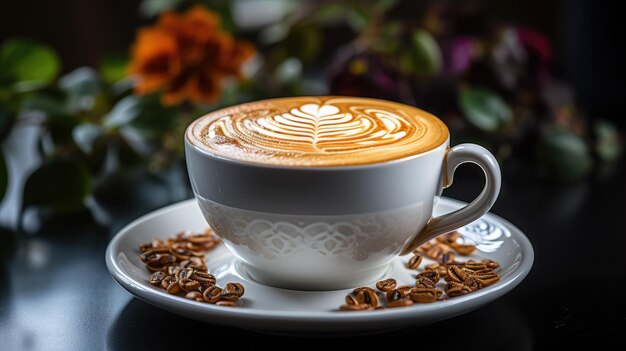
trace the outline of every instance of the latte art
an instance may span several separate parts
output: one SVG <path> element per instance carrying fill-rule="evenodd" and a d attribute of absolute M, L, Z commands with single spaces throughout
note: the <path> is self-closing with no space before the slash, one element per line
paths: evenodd
<path fill-rule="evenodd" d="M 260 101 L 215 111 L 199 119 L 189 128 L 187 137 L 193 144 L 222 157 L 251 162 L 295 166 L 334 166 L 364 164 L 388 161 L 421 153 L 441 145 L 447 140 L 448 132 L 444 124 L 432 115 L 413 107 L 374 99 L 339 97 L 298 97 Z"/>
<path fill-rule="evenodd" d="M 251 143 L 258 147 L 275 152 L 280 151 L 332 153 L 366 148 L 393 143 L 404 138 L 411 129 L 410 123 L 398 115 L 384 110 L 367 109 L 359 112 L 355 107 L 353 112 L 342 112 L 334 105 L 306 104 L 281 114 L 271 115 L 254 119 L 246 118 L 239 119 L 236 123 L 231 123 L 231 116 L 222 117 L 209 127 L 209 135 L 216 135 L 222 132 L 227 138 L 238 139 L 244 142 Z"/>

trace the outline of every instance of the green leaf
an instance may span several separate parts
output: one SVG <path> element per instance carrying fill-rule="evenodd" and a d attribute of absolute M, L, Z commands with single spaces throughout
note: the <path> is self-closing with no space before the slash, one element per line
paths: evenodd
<path fill-rule="evenodd" d="M 138 97 L 134 96 L 129 96 L 120 100 L 104 118 L 103 125 L 107 128 L 119 128 L 123 126 L 127 125 L 139 116 L 140 110 L 140 102 Z"/>
<path fill-rule="evenodd" d="M 0 147 L 0 203 L 2 200 L 6 192 L 8 184 L 8 173 L 7 171 L 6 162 L 4 158 L 3 150 Z"/>
<path fill-rule="evenodd" d="M 490 90 L 482 88 L 463 88 L 459 94 L 459 105 L 461 110 L 470 123 L 482 130 L 489 131 L 495 131 L 509 123 L 513 120 L 513 112 L 502 98 Z"/>
<path fill-rule="evenodd" d="M 72 136 L 74 144 L 79 148 L 84 156 L 83 158 L 90 170 L 92 174 L 100 174 L 104 169 L 108 153 L 110 141 L 102 126 L 90 123 L 85 123 L 78 125 L 72 129 Z"/>
<path fill-rule="evenodd" d="M 345 14 L 350 11 L 350 5 L 342 3 L 336 2 L 332 2 L 322 6 L 319 10 L 314 13 L 315 19 L 323 23 L 326 22 L 334 22 L 345 19 Z"/>
<path fill-rule="evenodd" d="M 601 120 L 594 123 L 594 130 L 596 138 L 595 150 L 602 159 L 609 162 L 618 159 L 622 151 L 622 145 L 621 145 L 618 132 L 614 125 L 607 121 Z"/>
<path fill-rule="evenodd" d="M 283 61 L 276 67 L 275 74 L 277 80 L 282 83 L 292 82 L 295 80 L 301 79 L 302 69 L 302 62 L 298 59 L 293 57 Z"/>
<path fill-rule="evenodd" d="M 147 137 L 157 137 L 161 135 L 166 131 L 172 128 L 177 120 L 176 110 L 171 108 L 167 108 L 161 105 L 158 94 L 153 94 L 140 97 L 133 96 L 129 96 L 119 101 L 105 118 L 104 123 L 105 128 L 113 129 L 115 128 L 132 127 L 138 130 L 142 134 Z"/>
<path fill-rule="evenodd" d="M 72 137 L 71 133 L 73 128 L 80 123 L 78 117 L 67 112 L 63 103 L 55 96 L 39 94 L 34 94 L 22 100 L 20 108 L 20 114 L 42 114 L 45 118 L 45 123 L 46 127 L 45 131 L 50 136 L 54 146 L 62 146 L 72 142 Z"/>
<path fill-rule="evenodd" d="M 82 111 L 90 111 L 94 109 L 102 96 L 104 89 L 103 85 L 96 71 L 88 67 L 81 67 L 65 75 L 59 79 L 59 87 L 67 93 L 67 109 L 75 113 Z"/>
<path fill-rule="evenodd" d="M 388 10 L 392 8 L 397 5 L 398 0 L 378 0 L 375 5 L 378 8 L 384 10 Z"/>
<path fill-rule="evenodd" d="M 101 126 L 91 123 L 83 123 L 73 128 L 72 133 L 73 138 L 74 142 L 84 153 L 89 155 L 93 152 L 96 141 L 100 139 L 105 135 L 105 131 Z"/>
<path fill-rule="evenodd" d="M 35 94 L 37 95 L 32 95 L 25 98 L 20 102 L 20 114 L 41 113 L 49 119 L 75 119 L 65 109 L 64 102 L 55 97 L 41 94 Z"/>
<path fill-rule="evenodd" d="M 130 145 L 127 139 L 124 137 L 118 140 L 117 155 L 120 166 L 130 168 L 138 165 L 145 161 L 146 161 L 137 151 L 134 147 Z"/>
<path fill-rule="evenodd" d="M 234 19 L 232 9 L 232 0 L 212 0 L 208 1 L 205 1 L 204 4 L 209 10 L 215 12 L 218 16 L 220 20 L 221 27 L 224 31 L 232 33 L 236 33 L 238 30 L 238 26 Z"/>
<path fill-rule="evenodd" d="M 84 207 L 84 201 L 91 192 L 91 181 L 89 173 L 86 167 L 80 161 L 73 159 L 56 159 L 44 163 L 31 174 L 26 181 L 23 195 L 22 210 L 34 206 L 60 214 L 76 212 Z"/>
<path fill-rule="evenodd" d="M 258 36 L 260 44 L 269 45 L 274 44 L 283 40 L 288 36 L 289 32 L 289 28 L 286 24 L 282 23 L 277 23 L 268 26 L 261 30 Z"/>
<path fill-rule="evenodd" d="M 359 33 L 363 31 L 367 26 L 370 19 L 370 12 L 363 8 L 359 6 L 357 7 L 352 7 L 348 9 L 351 10 L 347 13 L 347 17 L 348 23 L 355 32 Z"/>
<path fill-rule="evenodd" d="M 131 126 L 141 132 L 146 137 L 156 138 L 161 137 L 165 132 L 174 128 L 179 118 L 178 111 L 173 108 L 164 107 L 160 102 L 160 98 L 158 94 L 153 94 L 139 97 L 138 114 L 130 123 Z"/>
<path fill-rule="evenodd" d="M 175 9 L 183 0 L 143 0 L 140 5 L 139 10 L 142 15 L 146 17 L 154 17 L 165 11 Z"/>
<path fill-rule="evenodd" d="M 411 45 L 412 71 L 419 76 L 425 76 L 437 74 L 441 70 L 442 64 L 442 54 L 439 45 L 430 33 L 422 29 L 418 29 L 413 32 L 411 40 Z"/>
<path fill-rule="evenodd" d="M 26 91 L 35 89 L 50 83 L 55 79 L 59 71 L 60 67 L 59 59 L 57 55 L 51 48 L 44 44 L 34 41 L 19 39 L 12 39 L 3 44 L 0 54 L 0 66 L 1 70 L 5 70 L 11 74 L 15 82 L 15 89 L 19 91 Z"/>
<path fill-rule="evenodd" d="M 550 130 L 544 135 L 538 147 L 537 158 L 541 167 L 549 174 L 558 178 L 568 180 L 576 180 L 582 178 L 591 170 L 592 164 L 592 159 L 587 144 L 577 135 L 565 129 L 559 128 L 555 128 Z"/>
<path fill-rule="evenodd" d="M 112 54 L 104 57 L 100 62 L 99 68 L 98 70 L 104 81 L 111 84 L 121 80 L 127 77 L 128 56 L 121 54 Z"/>
<path fill-rule="evenodd" d="M 15 116 L 9 108 L 3 105 L 0 105 L 0 143 L 8 136 L 10 132 L 15 120 Z"/>

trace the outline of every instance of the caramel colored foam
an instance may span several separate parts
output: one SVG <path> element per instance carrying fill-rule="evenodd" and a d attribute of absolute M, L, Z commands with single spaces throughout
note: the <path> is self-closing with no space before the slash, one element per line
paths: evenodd
<path fill-rule="evenodd" d="M 444 123 L 437 118 L 419 109 L 406 105 L 374 99 L 329 96 L 331 97 L 297 97 L 266 100 L 239 105 L 209 113 L 195 121 L 187 132 L 187 138 L 194 145 L 212 154 L 225 158 L 263 164 L 293 166 L 343 166 L 369 164 L 394 160 L 419 154 L 433 149 L 445 143 L 448 137 L 448 130 Z"/>

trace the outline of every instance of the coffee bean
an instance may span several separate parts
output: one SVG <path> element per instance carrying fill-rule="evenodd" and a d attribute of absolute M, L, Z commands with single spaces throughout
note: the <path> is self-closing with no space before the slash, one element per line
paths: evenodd
<path fill-rule="evenodd" d="M 446 284 L 444 290 L 449 297 L 456 297 L 468 294 L 469 293 L 473 291 L 467 286 L 461 283 L 451 281 L 447 283 Z"/>
<path fill-rule="evenodd" d="M 177 282 L 176 278 L 175 278 L 172 276 L 167 276 L 163 278 L 161 282 L 161 286 L 165 289 L 166 289 L 172 284 Z"/>
<path fill-rule="evenodd" d="M 233 293 L 239 297 L 243 296 L 245 291 L 245 290 L 242 284 L 238 283 L 227 283 L 224 288 L 224 291 L 229 293 Z"/>
<path fill-rule="evenodd" d="M 161 281 L 165 278 L 166 274 L 163 272 L 159 271 L 152 274 L 150 280 L 150 284 L 157 286 L 161 284 Z"/>
<path fill-rule="evenodd" d="M 407 267 L 410 269 L 417 269 L 421 263 L 423 259 L 424 258 L 420 255 L 415 254 L 409 261 L 408 260 Z"/>
<path fill-rule="evenodd" d="M 356 298 L 352 295 L 346 295 L 345 300 L 345 301 L 347 305 L 356 305 L 360 304 Z"/>
<path fill-rule="evenodd" d="M 166 289 L 168 293 L 173 294 L 178 294 L 182 290 L 177 282 L 173 282 Z"/>
<path fill-rule="evenodd" d="M 234 301 L 240 298 L 244 293 L 245 289 L 241 283 L 228 283 L 223 290 L 215 285 L 217 282 L 215 276 L 209 273 L 206 266 L 204 254 L 218 245 L 221 240 L 210 229 L 200 234 L 195 234 L 188 232 L 181 232 L 165 240 L 154 240 L 150 242 L 143 243 L 139 246 L 140 258 L 144 263 L 147 269 L 154 273 L 150 276 L 149 283 L 155 286 L 160 286 L 169 293 L 175 295 L 181 294 L 186 298 L 192 300 L 213 303 L 223 306 L 235 306 Z"/>
<path fill-rule="evenodd" d="M 397 283 L 395 279 L 391 278 L 389 279 L 381 280 L 376 283 L 376 288 L 381 291 L 386 292 L 390 290 L 395 288 Z"/>
<path fill-rule="evenodd" d="M 396 300 L 389 302 L 386 306 L 386 307 L 391 308 L 405 307 L 413 305 L 415 303 L 411 300 L 407 299 L 399 299 L 401 300 Z"/>
<path fill-rule="evenodd" d="M 359 303 L 360 304 L 365 304 L 370 305 L 373 307 L 377 307 L 379 302 L 378 295 L 377 297 L 376 291 L 363 289 L 356 295 L 356 299 Z"/>
<path fill-rule="evenodd" d="M 194 274 L 194 269 L 190 268 L 185 268 L 178 271 L 177 276 L 178 280 L 191 279 Z"/>
<path fill-rule="evenodd" d="M 456 266 L 449 266 L 448 269 L 447 274 L 446 281 L 452 281 L 456 282 L 461 283 L 467 279 L 470 275 L 470 271 L 466 270 L 463 268 Z"/>
<path fill-rule="evenodd" d="M 416 279 L 416 283 L 415 286 L 419 288 L 436 288 L 436 284 L 431 281 L 430 279 L 424 277 L 420 277 Z"/>
<path fill-rule="evenodd" d="M 410 297 L 412 301 L 419 303 L 430 303 L 436 301 L 439 296 L 436 289 L 430 288 L 415 288 L 411 290 Z"/>
<path fill-rule="evenodd" d="M 239 299 L 241 297 L 236 293 L 232 292 L 222 291 L 220 298 L 220 300 L 229 301 L 235 301 Z"/>
<path fill-rule="evenodd" d="M 215 303 L 220 300 L 222 291 L 222 289 L 217 286 L 209 286 L 203 293 L 203 297 L 206 302 L 211 303 Z"/>
<path fill-rule="evenodd" d="M 495 283 L 500 280 L 500 276 L 496 273 L 490 270 L 491 269 L 486 269 L 474 273 L 470 276 L 475 280 L 476 280 L 480 288 L 483 288 L 491 285 Z"/>
<path fill-rule="evenodd" d="M 419 280 L 423 278 L 429 280 L 434 284 L 438 283 L 440 279 L 440 274 L 436 271 L 425 271 L 416 275 L 416 280 Z"/>
<path fill-rule="evenodd" d="M 182 290 L 186 292 L 197 291 L 198 291 L 201 285 L 198 281 L 193 280 L 185 278 L 186 279 L 183 279 L 179 280 L 179 285 Z"/>
<path fill-rule="evenodd" d="M 375 290 L 369 287 L 356 287 L 352 292 L 352 294 L 356 296 L 360 291 L 364 290 L 368 290 L 375 291 Z"/>
<path fill-rule="evenodd" d="M 204 299 L 201 292 L 197 291 L 189 291 L 185 296 L 185 298 L 196 301 L 203 302 L 204 300 Z"/>

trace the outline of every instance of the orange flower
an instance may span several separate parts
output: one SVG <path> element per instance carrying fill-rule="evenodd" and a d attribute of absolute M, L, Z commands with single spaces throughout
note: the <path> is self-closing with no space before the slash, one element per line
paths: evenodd
<path fill-rule="evenodd" d="M 217 15 L 200 6 L 196 6 L 182 14 L 166 12 L 161 15 L 156 25 L 138 30 L 137 38 L 131 49 L 131 62 L 128 71 L 136 77 L 135 93 L 144 94 L 163 89 L 162 103 L 166 105 L 174 105 L 187 100 L 197 103 L 208 103 L 215 102 L 221 94 L 221 84 L 224 78 L 231 77 L 241 78 L 241 67 L 256 51 L 249 43 L 234 40 L 232 36 L 220 29 L 220 20 Z"/>

